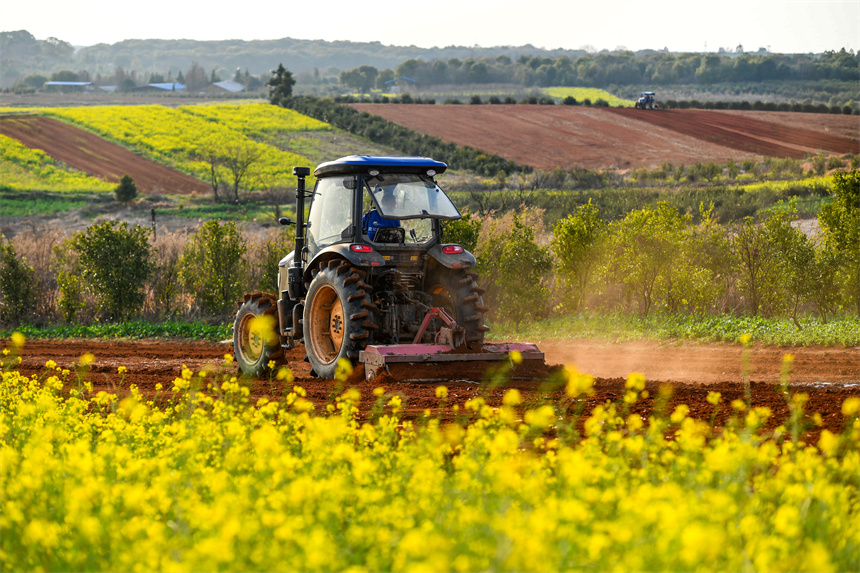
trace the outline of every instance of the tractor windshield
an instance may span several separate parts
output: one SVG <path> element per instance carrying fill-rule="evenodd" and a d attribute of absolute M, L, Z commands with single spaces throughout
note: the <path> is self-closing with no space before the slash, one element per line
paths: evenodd
<path fill-rule="evenodd" d="M 366 179 L 365 182 L 376 206 L 382 216 L 394 219 L 407 219 L 430 218 L 451 220 L 461 218 L 460 213 L 442 189 L 429 178 L 413 174 L 393 174 L 387 173 Z"/>

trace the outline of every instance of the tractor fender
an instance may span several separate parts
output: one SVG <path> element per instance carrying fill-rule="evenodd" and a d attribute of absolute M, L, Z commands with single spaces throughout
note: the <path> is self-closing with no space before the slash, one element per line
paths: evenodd
<path fill-rule="evenodd" d="M 462 252 L 450 254 L 443 252 L 443 247 L 455 246 L 456 245 L 437 244 L 429 249 L 428 254 L 441 265 L 447 268 L 456 269 L 466 269 L 476 266 L 476 258 L 469 252 L 464 249 Z"/>
<path fill-rule="evenodd" d="M 311 260 L 305 268 L 304 277 L 304 282 L 310 282 L 312 278 L 311 269 L 317 267 L 326 261 L 333 259 L 343 259 L 357 267 L 383 266 L 385 261 L 382 255 L 375 251 L 369 252 L 356 252 L 350 249 L 351 244 L 347 243 L 342 243 L 333 245 L 322 250 Z"/>

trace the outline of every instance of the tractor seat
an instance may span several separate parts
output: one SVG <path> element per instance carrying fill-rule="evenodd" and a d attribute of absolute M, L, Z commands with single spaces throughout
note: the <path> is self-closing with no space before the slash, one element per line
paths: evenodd
<path fill-rule="evenodd" d="M 384 227 L 378 229 L 372 242 L 380 243 L 395 244 L 403 244 L 405 241 L 405 229 L 401 227 Z"/>

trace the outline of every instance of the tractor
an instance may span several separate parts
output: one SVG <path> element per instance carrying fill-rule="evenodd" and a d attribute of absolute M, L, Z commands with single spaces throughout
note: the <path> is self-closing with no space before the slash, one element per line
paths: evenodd
<path fill-rule="evenodd" d="M 239 368 L 247 375 L 261 376 L 290 349 L 301 342 L 314 375 L 331 380 L 343 358 L 354 364 L 365 363 L 368 380 L 396 363 L 405 364 L 506 359 L 515 349 L 523 358 L 543 361 L 543 355 L 531 344 L 484 345 L 486 308 L 474 271 L 476 258 L 460 245 L 444 243 L 441 222 L 459 219 L 461 214 L 436 181 L 436 176 L 446 172 L 447 164 L 429 158 L 355 155 L 320 164 L 313 172 L 317 180 L 312 191 L 306 190 L 307 167 L 293 167 L 297 181 L 295 221 L 282 217 L 279 223 L 296 226 L 295 249 L 279 262 L 278 295 L 261 292 L 246 294 L 235 315 L 233 347 Z M 305 201 L 310 205 L 305 221 Z"/>
<path fill-rule="evenodd" d="M 655 92 L 647 91 L 641 91 L 641 96 L 638 100 L 635 105 L 636 109 L 655 109 L 657 106 L 655 98 Z"/>

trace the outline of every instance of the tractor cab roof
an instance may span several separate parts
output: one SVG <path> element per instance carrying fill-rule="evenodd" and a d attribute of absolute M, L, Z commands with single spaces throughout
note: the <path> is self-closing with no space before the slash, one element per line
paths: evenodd
<path fill-rule="evenodd" d="M 649 91 L 642 91 L 641 94 L 642 96 L 651 95 L 655 95 L 655 92 Z"/>
<path fill-rule="evenodd" d="M 314 171 L 314 176 L 318 178 L 330 176 L 351 175 L 362 173 L 366 174 L 373 169 L 381 172 L 426 174 L 431 170 L 436 174 L 442 174 L 447 168 L 447 164 L 425 157 L 397 157 L 362 155 L 353 155 L 320 164 Z"/>

